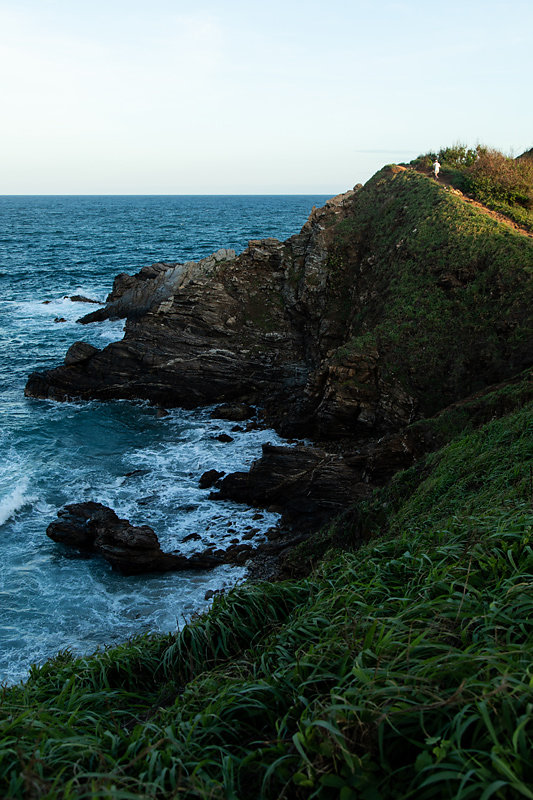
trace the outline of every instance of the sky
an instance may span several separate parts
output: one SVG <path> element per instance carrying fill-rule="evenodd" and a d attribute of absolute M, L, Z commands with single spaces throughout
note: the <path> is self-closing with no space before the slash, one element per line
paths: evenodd
<path fill-rule="evenodd" d="M 459 142 L 472 146 L 480 143 L 517 155 L 533 146 L 533 107 L 531 89 L 533 49 L 533 3 L 519 0 L 451 0 L 439 7 L 420 0 L 281 0 L 194 0 L 7 0 L 0 1 L 0 194 L 253 194 L 314 193 L 335 194 L 367 180 L 379 167 Z"/>

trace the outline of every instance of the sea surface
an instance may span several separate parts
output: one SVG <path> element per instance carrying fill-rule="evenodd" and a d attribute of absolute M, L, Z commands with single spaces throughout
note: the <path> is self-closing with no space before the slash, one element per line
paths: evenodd
<path fill-rule="evenodd" d="M 237 504 L 208 500 L 209 491 L 198 490 L 198 479 L 205 470 L 215 468 L 226 471 L 242 469 L 259 456 L 263 441 L 280 442 L 273 430 L 233 433 L 235 442 L 223 445 L 215 436 L 229 431 L 233 424 L 210 419 L 209 407 L 191 411 L 175 410 L 161 419 L 147 403 L 111 402 L 57 403 L 24 398 L 23 392 L 28 373 L 59 365 L 72 342 L 82 339 L 101 348 L 122 337 L 123 322 L 109 321 L 81 327 L 75 320 L 97 307 L 69 299 L 75 294 L 103 302 L 118 272 L 135 273 L 144 265 L 160 261 L 195 261 L 224 246 L 242 252 L 249 239 L 274 236 L 282 240 L 299 231 L 313 205 L 323 205 L 326 196 L 194 196 L 3 196 L 0 203 L 0 684 L 24 680 L 32 663 L 40 663 L 64 649 L 83 654 L 146 631 L 171 631 L 208 605 L 205 591 L 234 585 L 243 578 L 244 569 L 223 566 L 209 572 L 123 577 L 98 558 L 85 558 L 50 540 L 44 532 L 60 508 L 70 502 L 93 500 L 113 507 L 120 516 L 154 528 L 164 549 L 191 552 L 213 543 L 224 546 L 255 528 L 264 533 L 276 520 L 276 516 Z M 198 534 L 200 539 L 183 543 L 188 534 Z"/>

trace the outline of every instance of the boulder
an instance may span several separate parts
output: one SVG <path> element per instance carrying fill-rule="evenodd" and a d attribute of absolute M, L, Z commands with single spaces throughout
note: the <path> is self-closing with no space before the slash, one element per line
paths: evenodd
<path fill-rule="evenodd" d="M 157 536 L 148 525 L 134 526 L 127 520 L 119 518 L 113 510 L 101 504 L 90 501 L 66 506 L 58 512 L 58 519 L 49 525 L 46 532 L 51 539 L 62 544 L 87 552 L 98 553 L 111 564 L 112 568 L 126 575 L 179 570 L 197 570 L 210 569 L 221 564 L 221 559 L 204 554 L 195 555 L 188 557 L 175 553 L 166 553 L 162 551 Z"/>
<path fill-rule="evenodd" d="M 72 302 L 80 302 L 84 303 L 97 304 L 101 305 L 100 301 L 88 298 L 82 295 L 74 295 L 69 298 Z"/>
<path fill-rule="evenodd" d="M 95 353 L 99 352 L 97 348 L 90 344 L 82 341 L 78 341 L 71 345 L 66 354 L 64 360 L 65 366 L 71 366 L 75 364 L 79 364 L 91 358 Z"/>
<path fill-rule="evenodd" d="M 224 472 L 215 469 L 211 469 L 203 473 L 199 480 L 199 488 L 203 489 L 210 488 L 224 475 Z"/>
<path fill-rule="evenodd" d="M 215 419 L 221 419 L 229 421 L 240 422 L 250 419 L 250 417 L 255 416 L 255 409 L 248 404 L 235 402 L 222 404 L 216 407 L 211 414 L 211 417 Z"/>

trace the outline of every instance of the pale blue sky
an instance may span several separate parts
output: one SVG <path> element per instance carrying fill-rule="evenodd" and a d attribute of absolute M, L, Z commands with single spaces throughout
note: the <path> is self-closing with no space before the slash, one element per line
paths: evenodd
<path fill-rule="evenodd" d="M 173 0 L 69 0 L 0 0 L 0 193 L 337 193 L 365 180 L 382 165 L 460 141 L 472 145 L 480 142 L 516 154 L 533 146 L 533 105 L 531 96 L 533 3 L 456 0 L 438 6 L 417 0 L 371 2 L 367 0 L 271 0 L 267 3 L 236 0 Z"/>

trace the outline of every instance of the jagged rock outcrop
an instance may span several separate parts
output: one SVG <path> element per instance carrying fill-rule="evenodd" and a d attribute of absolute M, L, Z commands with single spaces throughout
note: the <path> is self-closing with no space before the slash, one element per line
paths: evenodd
<path fill-rule="evenodd" d="M 112 568 L 126 575 L 155 572 L 163 572 L 179 570 L 199 570 L 210 569 L 222 563 L 220 558 L 206 554 L 199 554 L 188 557 L 175 553 L 166 553 L 161 550 L 158 539 L 153 529 L 146 525 L 133 527 L 127 520 L 120 519 L 112 509 L 95 502 L 85 502 L 66 506 L 58 512 L 58 519 L 49 525 L 46 532 L 49 537 L 55 541 L 85 552 L 97 553 L 110 563 Z"/>
<path fill-rule="evenodd" d="M 208 277 L 213 274 L 214 268 L 220 262 L 234 260 L 236 251 L 230 249 L 222 249 L 198 262 L 191 261 L 183 263 L 161 262 L 143 267 L 140 272 L 133 276 L 123 273 L 115 278 L 112 290 L 107 298 L 105 307 L 86 315 L 78 320 L 82 325 L 107 319 L 117 319 L 129 316 L 138 317 L 154 307 L 160 305 L 172 297 L 173 293 L 184 287 L 193 279 L 201 276 Z"/>
<path fill-rule="evenodd" d="M 77 341 L 68 350 L 65 356 L 64 362 L 65 366 L 70 366 L 84 362 L 99 352 L 97 347 L 82 341 Z"/>
<path fill-rule="evenodd" d="M 106 305 L 81 321 L 126 316 L 124 339 L 94 353 L 75 345 L 64 366 L 30 376 L 26 389 L 27 396 L 52 398 L 147 399 L 164 407 L 234 402 L 262 405 L 268 422 L 285 433 L 304 434 L 313 438 L 357 440 L 396 431 L 420 415 L 429 414 L 471 392 L 525 368 L 531 362 L 532 342 L 526 331 L 531 305 L 531 284 L 526 273 L 533 259 L 531 242 L 490 219 L 426 177 L 397 166 L 382 170 L 365 186 L 331 199 L 322 209 L 314 209 L 301 232 L 282 243 L 274 239 L 253 240 L 241 255 L 224 249 L 201 261 L 182 264 L 159 263 L 142 269 L 136 276 L 119 275 Z"/>
<path fill-rule="evenodd" d="M 237 422 L 241 422 L 249 419 L 255 415 L 255 409 L 251 406 L 244 403 L 226 403 L 216 407 L 211 414 L 211 417 L 215 419 L 220 419 Z"/>
<path fill-rule="evenodd" d="M 344 324 L 328 314 L 327 270 L 323 268 L 328 255 L 332 224 L 347 217 L 356 192 L 352 191 L 331 200 L 324 209 L 314 209 L 300 234 L 283 243 L 273 239 L 250 241 L 248 249 L 236 258 L 234 252 L 225 250 L 194 264 L 158 264 L 143 268 L 136 276 L 118 275 L 106 306 L 81 319 L 85 322 L 127 316 L 125 338 L 86 358 L 69 358 L 65 366 L 43 373 L 34 373 L 27 382 L 26 395 L 60 400 L 70 398 L 146 398 L 159 405 L 191 407 L 216 402 L 260 403 L 270 409 L 270 415 L 305 423 L 317 399 L 306 396 L 306 386 L 317 382 L 312 374 L 329 348 L 343 340 Z M 77 344 L 73 353 L 86 355 Z"/>
<path fill-rule="evenodd" d="M 218 491 L 210 496 L 219 499 L 231 499 L 251 505 L 270 507 L 283 514 L 283 522 L 294 528 L 315 529 L 337 514 L 348 504 L 369 496 L 372 488 L 363 479 L 365 465 L 355 454 L 329 453 L 317 448 L 301 446 L 289 447 L 267 444 L 262 447 L 262 457 L 254 462 L 249 472 L 238 472 L 230 474 L 217 482 Z"/>
<path fill-rule="evenodd" d="M 199 480 L 199 488 L 203 489 L 210 488 L 215 485 L 218 480 L 223 477 L 224 473 L 215 469 L 211 469 L 204 472 L 201 476 Z"/>
<path fill-rule="evenodd" d="M 95 300 L 82 295 L 76 294 L 78 295 L 73 295 L 68 298 L 73 302 L 76 302 L 101 305 L 101 301 Z"/>
<path fill-rule="evenodd" d="M 126 316 L 125 337 L 100 351 L 80 342 L 70 348 L 63 366 L 29 376 L 26 396 L 50 398 L 146 399 L 165 408 L 220 403 L 262 408 L 265 422 L 284 434 L 306 436 L 321 444 L 316 451 L 268 449 L 249 475 L 226 476 L 220 483 L 220 495 L 279 507 L 288 519 L 324 519 L 414 461 L 423 445 L 407 426 L 491 384 L 505 379 L 532 364 L 533 346 L 531 327 L 533 246 L 530 238 L 491 218 L 446 187 L 405 167 L 393 166 L 381 170 L 371 181 L 327 202 L 323 209 L 314 209 L 300 233 L 282 242 L 275 239 L 253 240 L 240 256 L 226 249 L 196 263 L 160 263 L 143 268 L 136 276 L 118 275 L 106 306 L 84 317 L 81 322 Z"/>

